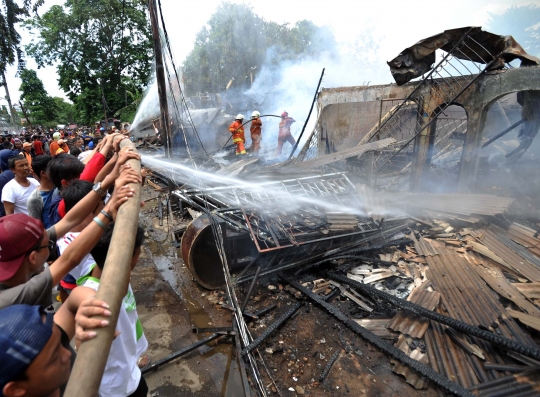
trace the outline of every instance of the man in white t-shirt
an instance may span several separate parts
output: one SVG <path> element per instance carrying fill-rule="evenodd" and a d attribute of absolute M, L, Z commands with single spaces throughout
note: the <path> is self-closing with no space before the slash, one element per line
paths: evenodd
<path fill-rule="evenodd" d="M 4 205 L 6 215 L 22 213 L 28 215 L 27 201 L 33 191 L 39 186 L 39 182 L 33 178 L 27 178 L 32 173 L 28 162 L 26 158 L 19 156 L 8 158 L 8 164 L 10 169 L 16 177 L 7 183 L 2 190 L 2 201 Z"/>

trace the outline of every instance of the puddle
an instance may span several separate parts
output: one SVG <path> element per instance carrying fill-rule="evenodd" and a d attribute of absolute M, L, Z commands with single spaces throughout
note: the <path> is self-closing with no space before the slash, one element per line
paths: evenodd
<path fill-rule="evenodd" d="M 233 357 L 233 345 L 224 343 L 213 347 L 205 346 L 198 350 L 203 352 L 200 358 L 205 361 L 204 365 L 206 366 L 211 377 L 220 396 L 225 397 L 236 397 L 244 394 L 239 368 L 235 357 Z M 170 253 L 171 246 L 168 242 L 159 244 L 149 239 L 146 245 L 152 253 L 153 261 L 156 267 L 162 276 L 169 284 L 173 290 L 182 301 L 188 313 L 190 321 L 192 326 L 200 328 L 216 326 L 213 322 L 205 308 L 200 305 L 198 300 L 194 299 L 178 279 L 179 275 L 175 272 L 175 267 L 166 255 Z M 197 338 L 201 339 L 208 336 L 208 334 L 197 334 Z"/>

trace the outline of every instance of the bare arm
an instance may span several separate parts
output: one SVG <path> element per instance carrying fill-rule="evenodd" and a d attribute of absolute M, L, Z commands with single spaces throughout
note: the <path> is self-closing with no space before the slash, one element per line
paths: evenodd
<path fill-rule="evenodd" d="M 104 231 L 97 222 L 92 221 L 68 247 L 58 259 L 50 265 L 50 269 L 53 285 L 57 284 L 64 277 L 76 266 L 80 263 L 82 259 L 86 256 L 99 240 Z M 118 207 L 133 196 L 133 190 L 125 185 L 130 182 L 125 182 L 126 177 L 118 179 L 119 185 L 104 209 L 108 213 L 115 218 Z M 103 224 L 107 225 L 111 222 L 106 216 L 101 213 L 96 216 Z M 58 237 L 62 235 L 57 230 Z"/>
<path fill-rule="evenodd" d="M 68 336 L 70 341 L 75 336 L 76 322 L 76 316 L 79 308 L 84 311 L 90 299 L 95 296 L 96 291 L 87 287 L 79 287 L 74 289 L 67 300 L 60 307 L 54 316 L 54 322 L 64 330 Z"/>
<path fill-rule="evenodd" d="M 6 215 L 9 215 L 14 214 L 14 203 L 9 202 L 7 201 L 3 201 L 5 211 Z"/>
<path fill-rule="evenodd" d="M 80 224 L 88 214 L 98 203 L 103 198 L 95 192 L 91 191 L 67 213 L 65 217 L 55 225 L 56 232 L 57 236 L 62 236 Z M 115 182 L 119 177 L 118 169 L 129 159 L 137 159 L 141 157 L 134 152 L 127 152 L 124 154 L 120 155 L 112 172 L 103 180 L 101 188 L 104 190 L 108 190 Z M 129 183 L 141 183 L 141 178 L 136 172 L 132 170 L 125 175 L 130 175 Z"/>
<path fill-rule="evenodd" d="M 110 174 L 114 168 L 117 160 L 118 158 L 117 154 L 115 153 L 111 159 L 106 163 L 97 175 L 94 181 L 94 183 L 101 182 L 103 182 L 106 176 Z"/>

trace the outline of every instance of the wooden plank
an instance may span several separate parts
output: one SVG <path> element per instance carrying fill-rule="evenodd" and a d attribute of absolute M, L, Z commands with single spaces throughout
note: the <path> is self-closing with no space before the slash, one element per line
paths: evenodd
<path fill-rule="evenodd" d="M 279 172 L 295 172 L 304 171 L 308 169 L 328 164 L 351 157 L 359 156 L 368 151 L 379 150 L 384 148 L 397 141 L 393 138 L 388 138 L 378 141 L 371 142 L 360 146 L 354 147 L 338 152 L 325 155 L 304 161 L 287 167 L 283 167 Z"/>

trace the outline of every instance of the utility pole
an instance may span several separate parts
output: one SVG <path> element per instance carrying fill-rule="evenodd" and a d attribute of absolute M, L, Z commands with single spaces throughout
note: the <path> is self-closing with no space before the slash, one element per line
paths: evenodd
<path fill-rule="evenodd" d="M 156 66 L 156 80 L 158 88 L 158 94 L 160 105 L 163 132 L 165 139 L 165 145 L 167 157 L 170 159 L 172 158 L 172 139 L 170 122 L 167 98 L 167 94 L 163 62 L 161 42 L 159 31 L 159 25 L 157 17 L 157 13 L 156 0 L 149 0 L 150 20 L 152 28 L 153 42 Z"/>
<path fill-rule="evenodd" d="M 12 126 L 15 127 L 15 112 L 13 107 L 12 106 L 11 100 L 9 92 L 6 78 L 4 72 L 2 72 L 2 86 L 3 84 L 5 89 L 6 95 L 6 100 L 7 100 L 10 113 Z"/>

